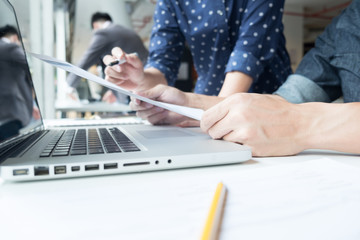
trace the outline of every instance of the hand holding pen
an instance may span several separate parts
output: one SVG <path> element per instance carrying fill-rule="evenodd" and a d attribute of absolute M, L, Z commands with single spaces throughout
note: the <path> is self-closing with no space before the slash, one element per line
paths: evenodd
<path fill-rule="evenodd" d="M 112 49 L 112 55 L 106 55 L 103 59 L 104 64 L 107 65 L 105 72 L 106 76 L 105 79 L 115 84 L 128 90 L 133 90 L 143 83 L 144 79 L 144 74 L 143 65 L 141 61 L 136 53 L 126 54 L 121 48 L 115 47 L 117 48 Z"/>
<path fill-rule="evenodd" d="M 117 59 L 111 62 L 106 66 L 109 66 L 120 65 L 128 61 L 124 60 L 126 59 Z"/>

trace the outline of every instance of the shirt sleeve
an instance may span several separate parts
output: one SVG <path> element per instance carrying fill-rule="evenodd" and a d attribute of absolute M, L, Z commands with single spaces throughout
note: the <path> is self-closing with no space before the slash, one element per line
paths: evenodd
<path fill-rule="evenodd" d="M 148 62 L 145 68 L 153 67 L 162 72 L 167 80 L 169 85 L 174 85 L 176 80 L 182 54 L 184 50 L 185 39 L 179 28 L 179 24 L 181 24 L 176 17 L 175 11 L 169 1 L 158 0 L 154 14 L 154 25 L 152 31 L 149 50 L 149 55 Z"/>
<path fill-rule="evenodd" d="M 9 49 L 10 55 L 9 53 L 10 60 L 16 63 L 16 64 L 22 66 L 20 67 L 26 69 L 27 67 L 26 57 L 25 56 L 22 48 L 17 45 L 13 43 L 11 43 L 7 45 L 9 45 Z"/>
<path fill-rule="evenodd" d="M 227 64 L 226 72 L 239 71 L 244 73 L 252 77 L 254 82 L 256 82 L 258 77 L 265 67 L 272 59 L 275 55 L 280 42 L 281 37 L 283 37 L 283 27 L 282 20 L 284 0 L 274 0 L 270 1 L 266 0 L 258 0 L 256 1 L 248 1 L 248 4 L 244 8 L 240 8 L 239 11 L 242 12 L 240 21 L 241 23 L 238 33 L 238 39 Z"/>
<path fill-rule="evenodd" d="M 299 65 L 295 73 L 310 79 L 324 90 L 330 98 L 331 102 L 343 95 L 344 86 L 341 85 L 346 80 L 341 77 L 342 69 L 349 73 L 353 73 L 359 69 L 358 64 L 359 57 L 355 58 L 349 54 L 354 52 L 354 56 L 359 56 L 360 49 L 359 47 L 358 20 L 360 15 L 359 8 L 360 5 L 358 1 L 353 1 L 353 3 L 338 16 L 332 20 L 331 24 L 328 25 L 325 30 L 315 41 L 315 47 L 306 54 Z"/>
<path fill-rule="evenodd" d="M 288 77 L 286 81 L 274 94 L 278 95 L 282 97 L 288 101 L 292 103 L 318 102 L 330 102 L 330 99 L 326 92 L 318 85 L 311 80 L 301 75 L 293 74 Z"/>

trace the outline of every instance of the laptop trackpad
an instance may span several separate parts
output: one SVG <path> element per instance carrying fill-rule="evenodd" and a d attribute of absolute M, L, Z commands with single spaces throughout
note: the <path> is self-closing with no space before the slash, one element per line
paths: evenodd
<path fill-rule="evenodd" d="M 151 139 L 157 138 L 161 138 L 178 137 L 186 137 L 193 136 L 193 135 L 180 130 L 173 129 L 171 130 L 147 130 L 139 131 L 137 132 L 143 136 L 143 137 Z"/>

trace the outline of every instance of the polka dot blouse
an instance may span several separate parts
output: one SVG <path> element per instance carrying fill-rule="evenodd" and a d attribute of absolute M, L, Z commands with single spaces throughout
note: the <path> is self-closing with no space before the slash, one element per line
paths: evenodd
<path fill-rule="evenodd" d="M 285 39 L 283 33 L 282 17 L 284 0 L 187 0 L 183 1 L 165 0 L 158 0 L 154 15 L 154 25 L 152 30 L 148 63 L 145 68 L 153 67 L 159 69 L 165 76 L 170 86 L 176 81 L 182 53 L 186 43 L 190 49 L 198 76 L 194 92 L 209 95 L 218 95 L 224 81 L 227 72 L 240 71 L 252 77 L 254 81 L 249 92 L 272 93 L 283 83 L 291 72 L 289 56 L 285 48 Z"/>

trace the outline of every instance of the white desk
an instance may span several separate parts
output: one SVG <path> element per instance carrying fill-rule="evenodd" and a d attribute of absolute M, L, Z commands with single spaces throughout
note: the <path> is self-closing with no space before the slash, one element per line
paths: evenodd
<path fill-rule="evenodd" d="M 360 167 L 360 157 L 329 152 L 315 151 L 307 151 L 296 156 L 288 157 L 262 158 L 254 158 L 246 163 L 234 165 L 142 173 L 45 181 L 21 183 L 9 183 L 0 181 L 0 239 L 111 239 L 190 239 L 185 237 L 188 231 L 201 232 L 203 224 L 202 220 L 198 225 L 194 225 L 195 219 L 189 219 L 187 226 L 179 226 L 171 223 L 179 221 L 182 216 L 173 216 L 169 207 L 169 202 L 176 197 L 173 193 L 177 189 L 171 189 L 171 183 L 176 183 L 178 188 L 190 176 L 196 176 L 200 179 L 215 172 L 221 175 L 237 172 L 240 174 L 244 171 L 278 165 L 284 165 L 299 162 L 304 162 L 325 157 L 356 167 Z M 162 236 L 161 231 L 172 231 L 171 228 L 179 234 L 175 236 Z M 266 239 L 282 239 L 275 235 Z M 300 225 L 298 231 L 307 231 Z M 182 206 L 171 206 L 176 209 Z M 163 209 L 164 203 L 168 208 Z M 340 221 L 347 221 L 346 217 Z"/>

